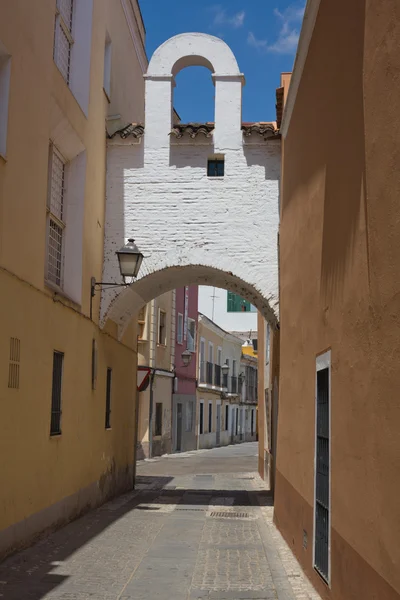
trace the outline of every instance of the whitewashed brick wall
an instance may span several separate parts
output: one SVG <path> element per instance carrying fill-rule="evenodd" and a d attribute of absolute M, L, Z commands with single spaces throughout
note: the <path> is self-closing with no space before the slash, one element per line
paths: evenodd
<path fill-rule="evenodd" d="M 133 314 L 152 298 L 177 287 L 195 283 L 227 288 L 242 295 L 258 307 L 272 323 L 278 318 L 278 279 L 277 238 L 279 218 L 278 204 L 280 165 L 280 141 L 263 141 L 257 133 L 243 141 L 237 114 L 240 72 L 232 72 L 232 53 L 222 78 L 216 73 L 217 96 L 215 135 L 210 140 L 200 135 L 194 139 L 184 136 L 180 141 L 169 135 L 171 110 L 166 111 L 164 104 L 172 101 L 172 79 L 161 72 L 173 72 L 174 63 L 166 68 L 159 50 L 155 54 L 157 67 L 164 65 L 159 74 L 152 72 L 152 59 L 146 84 L 146 123 L 144 139 L 140 140 L 115 138 L 109 142 L 108 152 L 104 281 L 121 281 L 115 252 L 132 236 L 145 257 L 138 280 L 130 288 L 105 291 L 102 298 L 101 321 L 111 318 L 123 329 Z M 187 36 L 198 36 L 189 44 L 195 56 L 207 54 L 206 58 L 212 64 L 212 51 L 221 58 L 220 46 L 227 47 L 220 39 L 198 34 L 187 34 L 173 39 L 173 61 L 179 56 L 176 39 L 182 38 L 182 53 L 187 52 Z M 215 153 L 223 153 L 225 157 L 225 176 L 221 178 L 207 178 L 207 159 Z M 166 61 L 171 61 L 167 43 L 160 47 Z M 202 46 L 203 38 L 207 39 L 206 50 Z"/>

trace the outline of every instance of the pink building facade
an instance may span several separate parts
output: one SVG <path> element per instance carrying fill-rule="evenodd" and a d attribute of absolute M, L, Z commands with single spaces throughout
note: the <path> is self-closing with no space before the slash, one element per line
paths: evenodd
<path fill-rule="evenodd" d="M 176 290 L 176 317 L 175 358 L 175 376 L 172 415 L 173 435 L 172 444 L 174 452 L 192 450 L 197 447 L 196 424 L 196 343 L 198 319 L 198 286 L 185 286 Z M 189 366 L 183 366 L 182 353 L 188 349 L 193 354 Z"/>

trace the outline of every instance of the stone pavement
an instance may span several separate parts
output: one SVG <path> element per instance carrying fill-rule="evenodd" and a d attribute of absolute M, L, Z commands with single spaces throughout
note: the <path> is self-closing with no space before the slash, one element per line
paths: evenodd
<path fill-rule="evenodd" d="M 0 599 L 15 600 L 189 600 L 209 599 L 321 600 L 307 580 L 272 522 L 273 510 L 269 493 L 255 471 L 257 447 L 254 443 L 175 455 L 138 464 L 136 489 L 92 512 L 0 564 Z"/>

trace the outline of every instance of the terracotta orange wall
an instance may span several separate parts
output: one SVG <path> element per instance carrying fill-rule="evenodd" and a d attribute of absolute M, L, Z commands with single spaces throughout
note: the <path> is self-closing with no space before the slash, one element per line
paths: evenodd
<path fill-rule="evenodd" d="M 400 131 L 399 108 L 400 86 L 400 4 L 397 0 L 375 1 L 359 0 L 322 1 L 284 148 L 280 243 L 281 342 L 280 393 L 276 485 L 276 521 L 323 597 L 341 600 L 394 600 L 400 598 L 400 400 L 400 275 Z M 315 365 L 316 355 L 330 348 L 332 352 L 332 457 L 332 513 L 331 590 L 325 585 L 312 569 L 314 471 Z M 308 548 L 303 549 L 303 529 L 308 532 Z"/>

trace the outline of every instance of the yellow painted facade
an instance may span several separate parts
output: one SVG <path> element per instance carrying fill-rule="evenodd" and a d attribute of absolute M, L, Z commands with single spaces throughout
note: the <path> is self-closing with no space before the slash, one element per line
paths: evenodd
<path fill-rule="evenodd" d="M 90 278 L 102 279 L 105 207 L 106 159 L 106 128 L 110 132 L 132 121 L 142 121 L 144 116 L 144 95 L 143 70 L 146 66 L 143 25 L 137 4 L 127 0 L 74 0 L 74 11 L 86 11 L 88 31 L 77 34 L 73 52 L 83 52 L 80 69 L 87 63 L 88 76 L 79 79 L 71 66 L 71 81 L 68 85 L 53 58 L 56 0 L 33 2 L 16 0 L 0 4 L 0 56 L 11 64 L 9 83 L 6 148 L 0 157 L 0 332 L 0 480 L 0 556 L 8 553 L 45 529 L 62 523 L 113 495 L 132 487 L 135 457 L 136 341 L 136 322 L 129 326 L 122 340 L 118 340 L 117 328 L 112 322 L 102 331 L 98 326 L 100 293 L 95 294 L 92 321 L 90 317 Z M 70 276 L 73 293 L 46 283 L 47 231 L 47 212 L 50 142 L 63 147 L 68 171 L 66 231 L 72 232 L 71 255 L 65 258 L 65 277 Z M 50 436 L 53 359 L 54 350 L 64 353 L 61 395 L 61 435 Z M 111 84 L 107 96 L 103 90 L 106 40 L 111 42 Z M 108 368 L 112 369 L 110 428 L 105 429 L 106 379 Z M 92 353 L 93 339 L 97 348 L 95 385 L 92 385 Z M 19 341 L 19 361 L 11 360 L 10 349 L 15 339 Z M 68 220 L 80 201 L 79 226 Z M 19 370 L 19 381 L 10 389 L 10 375 Z M 80 166 L 78 179 L 71 179 L 73 164 Z M 74 180 L 80 185 L 81 197 L 74 196 Z"/>

